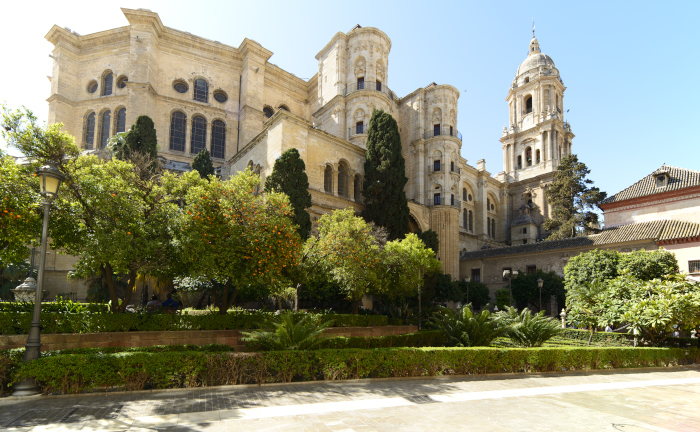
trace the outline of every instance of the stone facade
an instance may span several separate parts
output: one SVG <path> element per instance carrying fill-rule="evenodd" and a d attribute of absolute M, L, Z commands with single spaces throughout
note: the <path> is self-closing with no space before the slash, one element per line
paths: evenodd
<path fill-rule="evenodd" d="M 528 57 L 520 66 L 508 93 L 509 125 L 502 133 L 503 171 L 493 177 L 481 159 L 473 166 L 460 156 L 462 141 L 457 122 L 460 92 L 451 85 L 430 84 L 401 97 L 388 88 L 391 39 L 379 29 L 357 26 L 348 33 L 337 32 L 316 56 L 319 71 L 307 82 L 268 62 L 273 53 L 248 38 L 236 48 L 164 26 L 157 14 L 143 9 L 122 9 L 130 25 L 85 36 L 54 26 L 45 37 L 55 45 L 48 121 L 61 122 L 85 150 L 100 150 L 111 135 L 129 128 L 139 114 L 150 115 L 158 132 L 159 152 L 171 170 L 188 170 L 195 154 L 207 147 L 223 177 L 251 167 L 265 179 L 283 150 L 297 148 L 306 164 L 313 204 L 310 210 L 313 220 L 332 210 L 352 206 L 357 212 L 362 209 L 362 183 L 368 123 L 374 109 L 382 109 L 398 120 L 408 181 L 405 190 L 409 203 L 412 230 L 436 230 L 440 240 L 439 257 L 446 273 L 459 278 L 459 254 L 488 246 L 536 241 L 545 235 L 540 227 L 549 210 L 543 193 L 562 157 L 570 153 L 572 134 L 569 125 L 562 121 L 564 86 L 552 60 L 541 52 L 533 34 Z"/>

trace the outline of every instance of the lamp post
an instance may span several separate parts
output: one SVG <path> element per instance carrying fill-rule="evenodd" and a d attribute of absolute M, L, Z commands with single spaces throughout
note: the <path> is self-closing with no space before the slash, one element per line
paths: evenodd
<path fill-rule="evenodd" d="M 538 286 L 539 290 L 539 311 L 543 310 L 542 309 L 542 295 L 543 279 L 539 278 L 537 281 Z"/>
<path fill-rule="evenodd" d="M 509 282 L 509 307 L 512 306 L 512 279 L 517 277 L 519 273 L 517 269 L 511 272 L 511 270 L 504 270 L 503 275 L 504 278 L 508 278 Z"/>
<path fill-rule="evenodd" d="M 39 358 L 41 345 L 40 340 L 40 320 L 41 300 L 42 298 L 47 245 L 49 214 L 51 202 L 56 198 L 61 183 L 66 177 L 52 164 L 48 164 L 40 168 L 37 173 L 40 178 L 40 189 L 43 199 L 44 215 L 39 262 L 38 281 L 35 297 L 33 315 L 30 330 L 25 349 L 23 361 L 28 362 Z M 38 394 L 40 390 L 34 380 L 30 378 L 22 381 L 13 387 L 13 396 L 26 396 Z"/>

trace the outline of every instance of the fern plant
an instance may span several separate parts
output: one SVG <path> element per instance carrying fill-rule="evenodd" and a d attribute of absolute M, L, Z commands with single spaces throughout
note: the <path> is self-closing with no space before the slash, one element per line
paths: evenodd
<path fill-rule="evenodd" d="M 528 347 L 540 347 L 545 342 L 552 338 L 561 334 L 562 330 L 558 321 L 544 316 L 544 311 L 534 314 L 527 308 L 518 313 L 516 308 L 508 308 L 506 311 L 498 313 L 496 320 L 502 328 L 504 328 L 508 337 L 515 343 L 521 346 Z"/>
<path fill-rule="evenodd" d="M 501 327 L 497 321 L 492 318 L 490 313 L 486 308 L 479 313 L 476 313 L 472 310 L 471 305 L 468 305 L 455 312 L 447 308 L 443 308 L 434 314 L 431 321 L 436 328 L 441 331 L 446 341 L 446 344 L 450 346 L 466 347 L 473 346 L 488 346 L 497 338 L 504 335 L 507 329 Z"/>
<path fill-rule="evenodd" d="M 299 314 L 285 313 L 276 320 L 268 322 L 265 329 L 257 330 L 249 332 L 242 332 L 243 336 L 241 340 L 245 342 L 252 348 L 267 351 L 298 350 L 310 350 L 318 348 L 319 344 L 327 337 L 323 336 L 323 331 L 332 325 L 332 321 L 321 322 L 312 316 Z"/>

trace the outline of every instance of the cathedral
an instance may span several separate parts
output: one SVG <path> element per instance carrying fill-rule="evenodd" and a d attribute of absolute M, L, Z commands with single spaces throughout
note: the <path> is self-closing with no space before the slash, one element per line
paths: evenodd
<path fill-rule="evenodd" d="M 55 25 L 45 37 L 54 45 L 48 123 L 61 122 L 85 151 L 100 152 L 113 134 L 125 131 L 140 114 L 152 117 L 157 131 L 160 156 L 169 170 L 188 171 L 194 156 L 206 147 L 221 175 L 230 176 L 251 166 L 263 179 L 271 173 L 275 161 L 285 150 L 296 147 L 305 162 L 313 205 L 309 210 L 313 221 L 335 209 L 352 207 L 359 212 L 363 207 L 361 193 L 368 123 L 374 108 L 389 112 L 398 122 L 408 181 L 405 190 L 409 202 L 411 230 L 436 230 L 440 241 L 438 256 L 445 272 L 455 278 L 471 275 L 460 275 L 460 254 L 498 246 L 533 243 L 546 236 L 541 226 L 551 210 L 544 193 L 561 159 L 571 153 L 573 134 L 568 123 L 563 121 L 565 87 L 553 60 L 542 52 L 533 31 L 526 58 L 520 63 L 507 93 L 508 121 L 501 134 L 504 170 L 492 176 L 483 159 L 471 165 L 459 155 L 464 140 L 470 136 L 457 125 L 459 92 L 453 85 L 431 83 L 406 95 L 396 95 L 390 88 L 389 56 L 391 39 L 379 29 L 357 25 L 347 33 L 339 32 L 317 53 L 318 72 L 306 81 L 269 62 L 273 53 L 247 38 L 237 48 L 164 26 L 157 14 L 146 9 L 122 9 L 129 25 L 84 36 Z"/>

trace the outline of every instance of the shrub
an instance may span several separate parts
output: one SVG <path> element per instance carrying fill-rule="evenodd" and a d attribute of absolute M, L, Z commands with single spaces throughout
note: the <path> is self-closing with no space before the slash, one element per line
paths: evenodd
<path fill-rule="evenodd" d="M 433 330 L 399 335 L 393 335 L 373 337 L 335 337 L 324 340 L 320 343 L 319 349 L 340 349 L 359 348 L 364 349 L 381 348 L 404 347 L 440 347 L 445 345 L 444 337 L 440 331 Z"/>
<path fill-rule="evenodd" d="M 108 354 L 59 355 L 41 358 L 32 362 L 15 364 L 9 369 L 0 369 L 0 375 L 5 374 L 14 382 L 31 377 L 36 379 L 44 393 L 76 393 L 94 389 L 105 390 L 115 387 L 130 390 L 149 388 L 173 388 L 235 384 L 256 384 L 297 381 L 471 374 L 560 371 L 638 367 L 652 367 L 691 364 L 700 361 L 700 348 L 614 348 L 606 347 L 584 348 L 558 348 L 400 348 L 365 350 L 358 349 L 303 351 L 279 351 L 241 354 L 200 352 L 127 352 Z"/>
<path fill-rule="evenodd" d="M 243 336 L 241 340 L 245 342 L 252 348 L 266 351 L 279 350 L 308 350 L 317 348 L 324 338 L 322 335 L 325 329 L 332 325 L 332 321 L 322 321 L 309 315 L 302 316 L 298 314 L 285 313 L 278 319 L 270 322 L 266 329 L 257 331 L 247 332 L 242 332 Z"/>
<path fill-rule="evenodd" d="M 106 313 L 91 313 L 84 311 L 77 313 L 59 313 L 42 311 L 41 317 L 42 333 L 46 334 L 59 333 L 85 333 L 108 332 L 144 331 L 220 330 L 245 329 L 257 329 L 274 314 L 256 311 L 251 312 L 239 310 L 222 315 L 208 313 L 204 315 L 149 314 L 125 313 L 116 314 Z M 335 327 L 364 327 L 389 325 L 387 316 L 371 315 L 309 314 L 333 321 Z M 5 334 L 27 334 L 29 330 L 32 314 L 28 312 L 0 312 L 0 333 Z"/>
<path fill-rule="evenodd" d="M 559 323 L 555 320 L 544 316 L 544 311 L 534 314 L 527 308 L 523 309 L 518 315 L 517 308 L 509 308 L 504 312 L 500 312 L 496 315 L 504 315 L 508 317 L 502 321 L 506 328 L 506 335 L 517 344 L 526 347 L 540 347 L 545 342 L 552 338 L 561 334 L 562 329 Z"/>
<path fill-rule="evenodd" d="M 443 308 L 438 312 L 434 314 L 431 320 L 434 325 L 443 335 L 448 346 L 457 346 L 461 347 L 476 346 L 489 346 L 493 340 L 505 333 L 506 329 L 500 327 L 497 321 L 491 319 L 489 310 L 483 310 L 477 314 L 468 306 L 454 312 L 448 308 Z"/>

